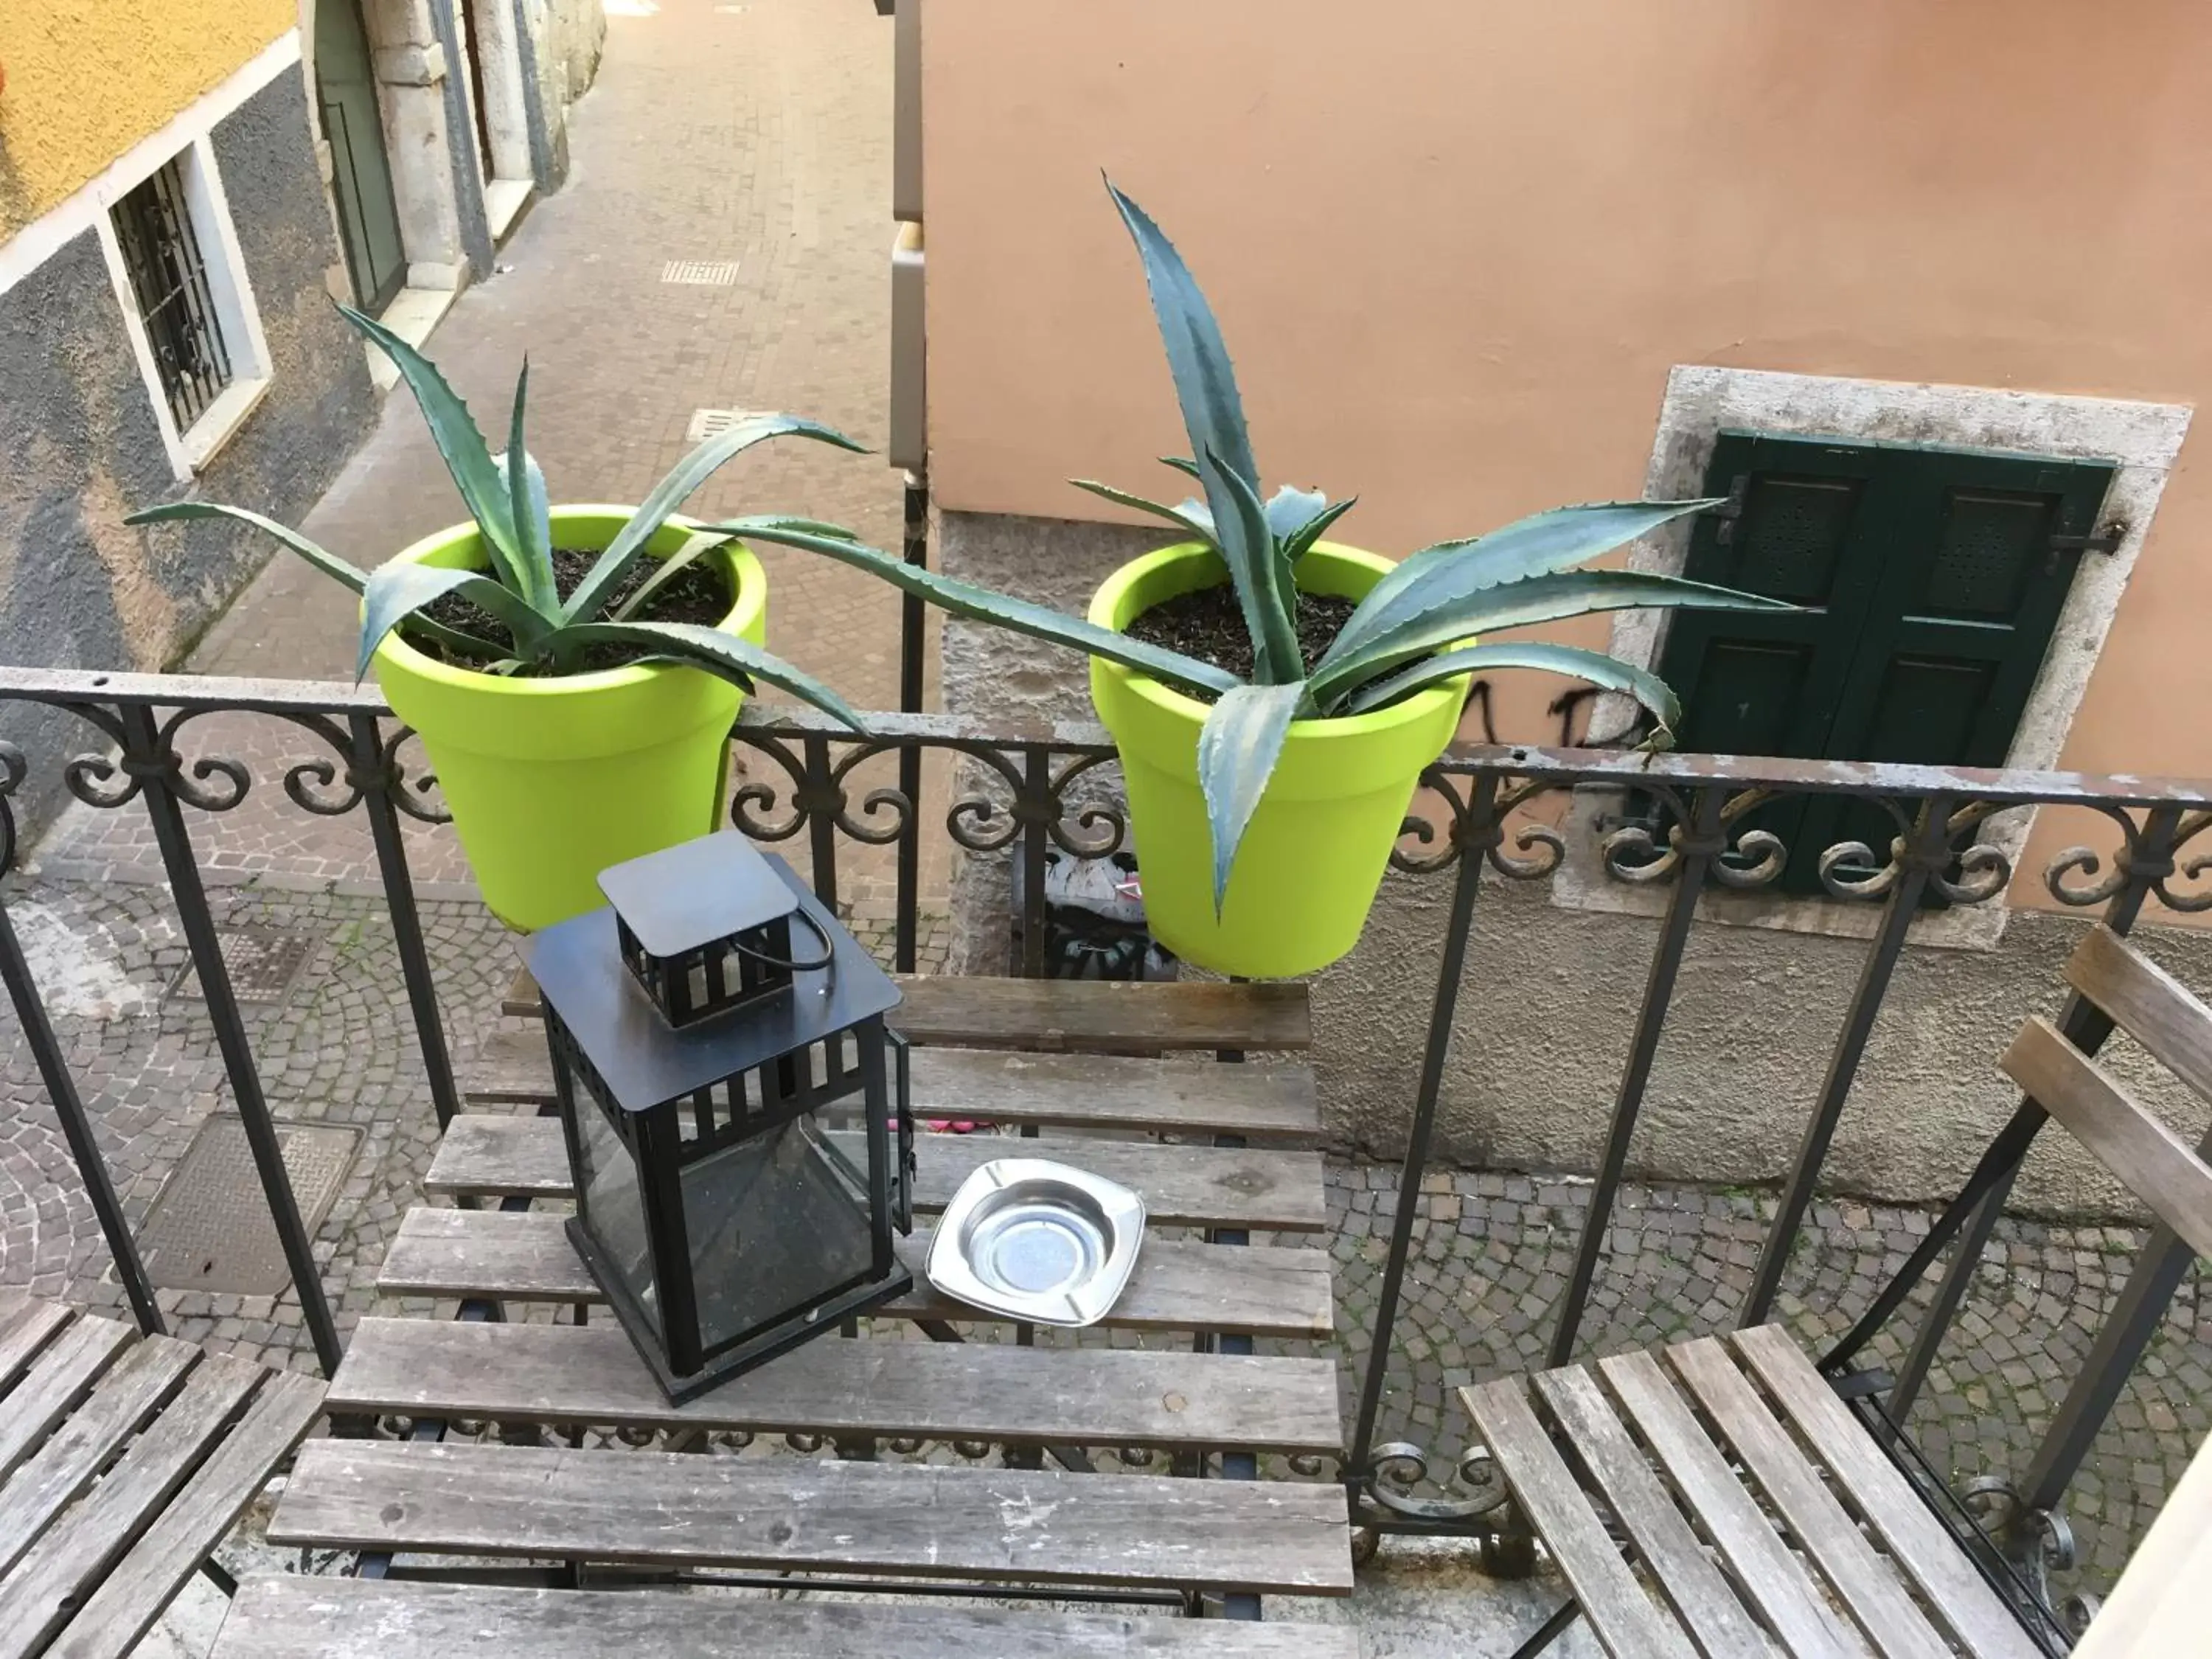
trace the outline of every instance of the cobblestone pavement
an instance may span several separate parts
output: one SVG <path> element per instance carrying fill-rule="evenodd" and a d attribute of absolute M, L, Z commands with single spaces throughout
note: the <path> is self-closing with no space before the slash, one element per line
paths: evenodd
<path fill-rule="evenodd" d="M 534 205 L 499 253 L 499 275 L 462 293 L 428 349 L 488 430 L 502 433 L 518 369 L 531 362 L 530 441 L 558 501 L 637 501 L 692 444 L 686 433 L 699 409 L 786 410 L 821 418 L 879 451 L 888 406 L 891 25 L 866 4 L 799 0 L 665 0 L 651 15 L 613 15 L 599 80 L 571 114 L 572 174 L 564 189 Z M 275 787 L 290 763 L 319 753 L 313 739 L 280 719 L 217 714 L 194 720 L 186 752 L 239 757 L 263 783 L 236 811 L 193 819 L 204 865 L 315 881 L 374 878 L 374 855 L 362 817 L 322 820 L 298 811 Z M 879 582 L 823 559 L 769 547 L 770 648 L 831 682 L 860 709 L 896 707 L 899 644 L 897 596 Z M 404 391 L 388 398 L 374 433 L 302 526 L 307 535 L 364 567 L 465 516 L 422 420 Z M 350 678 L 355 613 L 340 589 L 281 552 L 192 655 L 194 672 L 264 678 Z M 688 509 L 703 517 L 780 509 L 847 523 L 875 544 L 896 549 L 902 513 L 900 479 L 881 459 L 787 439 L 749 453 L 705 484 Z M 77 811 L 49 838 L 43 854 L 53 870 L 95 877 L 118 863 L 157 863 L 143 814 Z M 889 850 L 848 845 L 842 890 L 866 915 L 891 914 Z M 448 830 L 410 827 L 410 864 L 420 884 L 465 883 L 466 864 Z M 727 286 L 663 282 L 663 269 L 672 260 L 735 261 Z M 858 795 L 892 777 L 887 760 L 855 776 Z M 942 854 L 925 867 L 925 892 L 945 890 Z"/>

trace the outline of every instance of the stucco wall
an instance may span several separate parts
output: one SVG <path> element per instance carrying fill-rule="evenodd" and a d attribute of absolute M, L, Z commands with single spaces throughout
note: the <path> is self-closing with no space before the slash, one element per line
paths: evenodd
<path fill-rule="evenodd" d="M 568 168 L 567 109 L 595 80 L 605 45 L 606 23 L 601 0 L 522 0 L 531 16 L 532 36 L 536 46 L 539 94 L 552 146 L 556 179 L 565 177 Z"/>
<path fill-rule="evenodd" d="M 2204 155 L 2212 150 L 2212 31 L 2189 0 L 2085 9 L 2073 0 L 1873 0 L 1844 11 L 1754 0 L 1405 0 L 1382 10 L 1316 0 L 1125 0 L 1109 6 L 930 0 L 923 30 L 931 471 L 939 502 L 954 511 L 1097 516 L 1111 511 L 1064 485 L 1071 474 L 1176 490 L 1153 458 L 1184 448 L 1134 255 L 1098 184 L 1102 167 L 1154 212 L 1190 258 L 1223 318 L 1267 476 L 1361 496 L 1341 535 L 1394 556 L 1558 502 L 1640 493 L 1669 369 L 1682 362 L 2197 404 L 2212 387 L 2212 314 L 2200 292 L 2212 255 Z M 2212 725 L 2145 717 L 2212 693 L 2197 619 L 2212 611 L 2212 483 L 2185 446 L 2063 753 L 2076 770 L 2212 773 Z M 1500 729 L 1523 738 L 1556 729 L 1542 711 L 1558 683 L 1525 676 L 1499 689 Z M 1601 646 L 1604 625 L 1562 626 L 1559 636 Z"/>
<path fill-rule="evenodd" d="M 172 474 L 112 282 L 92 232 L 83 233 L 0 299 L 0 663 L 151 670 L 173 663 L 270 554 L 269 544 L 238 528 L 211 521 L 135 531 L 120 521 L 133 508 L 185 493 Z M 193 493 L 244 504 L 293 522 L 312 504 L 369 425 L 374 406 L 362 356 L 323 292 L 323 271 L 335 256 L 307 132 L 305 89 L 297 74 L 281 75 L 215 129 L 211 140 L 262 318 L 270 356 L 270 389 L 254 414 L 201 472 Z M 55 788 L 58 757 L 93 746 L 90 728 L 11 709 L 4 734 L 32 754 L 33 784 Z M 52 799 L 32 799 L 34 822 Z"/>
<path fill-rule="evenodd" d="M 0 63 L 7 82 L 0 96 L 0 242 L 88 182 L 125 150 L 154 132 L 295 24 L 297 0 L 8 0 L 0 8 Z"/>

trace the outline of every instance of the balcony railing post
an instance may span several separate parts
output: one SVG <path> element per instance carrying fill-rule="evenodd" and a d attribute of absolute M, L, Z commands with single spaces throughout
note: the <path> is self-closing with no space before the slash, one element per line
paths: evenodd
<path fill-rule="evenodd" d="M 920 746 L 910 743 L 900 745 L 897 759 L 897 787 L 905 802 L 905 817 L 896 853 L 896 919 L 894 951 L 896 971 L 911 974 L 916 966 L 921 842 L 922 752 Z M 900 686 L 900 710 L 909 714 L 921 712 L 925 693 L 926 607 L 919 597 L 907 594 L 902 601 Z M 903 560 L 909 567 L 927 568 L 928 486 L 926 474 L 915 470 L 904 474 Z"/>
<path fill-rule="evenodd" d="M 1930 876 L 1950 861 L 1950 799 L 1941 793 L 1924 798 L 1917 823 L 1892 854 L 1896 866 L 1881 924 L 1869 951 L 1785 1190 L 1761 1250 L 1753 1281 L 1740 1318 L 1742 1328 L 1762 1324 L 1770 1316 L 1805 1212 L 1809 1207 L 1825 1159 L 1897 963 Z"/>
<path fill-rule="evenodd" d="M 390 763 L 376 715 L 359 712 L 348 717 L 352 770 L 368 816 L 404 978 L 439 1127 L 443 1130 L 459 1109 L 459 1098 L 443 1029 L 435 983 L 422 928 L 393 792 L 401 786 L 395 769 Z"/>
<path fill-rule="evenodd" d="M 118 1275 L 142 1331 L 149 1334 L 165 1334 L 166 1327 L 129 1224 L 120 1206 L 91 1125 L 4 905 L 0 903 L 0 972 L 113 1261 Z"/>
<path fill-rule="evenodd" d="M 1689 826 L 1675 848 L 1680 861 L 1667 913 L 1651 961 L 1628 1058 L 1620 1082 L 1607 1142 L 1591 1192 L 1589 1207 L 1550 1346 L 1547 1362 L 1555 1368 L 1570 1363 L 1617 1196 L 1697 906 L 1711 862 L 1726 847 L 1723 815 L 1729 792 L 1717 785 L 1698 791 Z"/>
<path fill-rule="evenodd" d="M 334 1375 L 343 1353 L 285 1166 L 281 1144 L 264 1093 L 178 799 L 167 778 L 175 763 L 149 706 L 125 703 L 120 711 L 125 738 L 124 765 L 139 781 L 204 999 L 306 1325 L 325 1376 Z"/>
<path fill-rule="evenodd" d="M 1457 850 L 1453 890 L 1412 1120 L 1401 1167 L 1396 1209 L 1345 1477 L 1357 1499 L 1358 1489 L 1373 1480 L 1372 1457 L 1376 1422 L 1411 1243 L 1451 1037 L 1474 914 L 1486 860 L 1503 834 L 1498 805 L 1501 777 L 1487 768 L 1474 775 L 1469 807 L 1453 831 Z"/>

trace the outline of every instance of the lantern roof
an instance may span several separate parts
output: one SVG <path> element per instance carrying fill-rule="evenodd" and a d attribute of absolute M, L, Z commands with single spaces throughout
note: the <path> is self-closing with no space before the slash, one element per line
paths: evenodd
<path fill-rule="evenodd" d="M 768 858 L 741 834 L 720 831 L 611 866 L 598 876 L 599 889 L 647 953 L 665 960 L 790 915 L 799 907 L 794 896 L 770 867 Z"/>
<path fill-rule="evenodd" d="M 897 987 L 779 856 L 757 854 L 801 910 L 822 927 L 835 952 L 829 967 L 793 974 L 788 991 L 744 1003 L 684 1027 L 670 1027 L 621 958 L 613 908 L 596 910 L 545 928 L 521 944 L 523 957 L 550 1010 L 557 1015 L 624 1111 L 644 1111 L 828 1038 L 896 1006 L 902 997 Z"/>

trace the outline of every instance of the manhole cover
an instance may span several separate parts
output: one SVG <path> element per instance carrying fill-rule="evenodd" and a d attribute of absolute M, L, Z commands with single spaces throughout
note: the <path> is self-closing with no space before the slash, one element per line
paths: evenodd
<path fill-rule="evenodd" d="M 240 1117 L 226 1112 L 209 1116 L 157 1197 L 141 1235 L 140 1244 L 149 1277 L 155 1286 L 255 1296 L 275 1296 L 288 1288 L 289 1276 Z M 330 1209 L 358 1148 L 361 1132 L 352 1127 L 280 1123 L 276 1127 L 295 1200 L 311 1237 Z"/>
<path fill-rule="evenodd" d="M 660 281 L 665 283 L 726 286 L 735 282 L 739 271 L 739 264 L 737 260 L 713 261 L 667 261 Z"/>
<path fill-rule="evenodd" d="M 695 411 L 687 429 L 687 441 L 695 444 L 721 435 L 744 421 L 756 417 L 759 411 L 732 409 L 699 409 Z"/>
<path fill-rule="evenodd" d="M 248 1004 L 277 1004 L 285 999 L 314 947 L 311 934 L 261 925 L 216 930 L 218 941 L 233 990 L 239 1001 Z M 183 1000 L 204 1000 L 204 991 L 191 964 L 187 963 L 173 983 L 171 995 Z"/>

